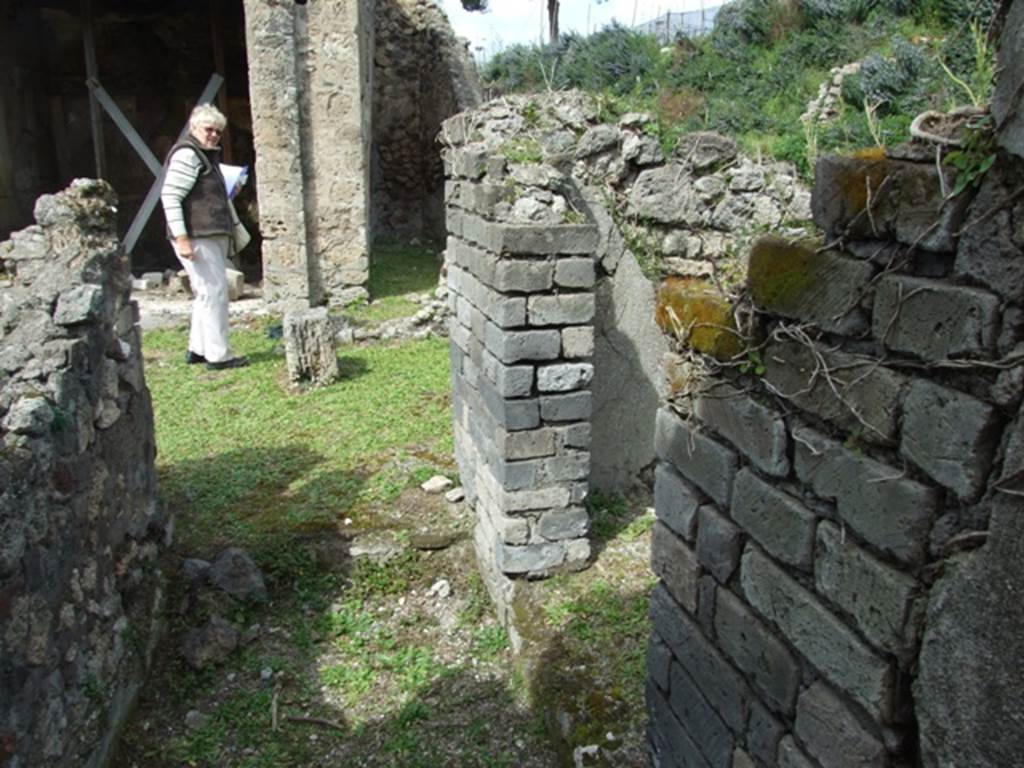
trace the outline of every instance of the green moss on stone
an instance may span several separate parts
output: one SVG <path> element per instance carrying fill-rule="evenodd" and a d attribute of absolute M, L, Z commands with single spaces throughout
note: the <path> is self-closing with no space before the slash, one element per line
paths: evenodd
<path fill-rule="evenodd" d="M 765 236 L 758 239 L 751 248 L 748 265 L 747 286 L 751 297 L 758 306 L 789 315 L 797 312 L 805 305 L 805 298 L 822 276 L 823 261 L 812 245 L 806 242 L 791 242 L 778 236 Z"/>

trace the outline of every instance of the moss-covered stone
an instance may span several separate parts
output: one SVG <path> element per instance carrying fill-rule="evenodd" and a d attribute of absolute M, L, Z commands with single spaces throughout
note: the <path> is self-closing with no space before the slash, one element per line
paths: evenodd
<path fill-rule="evenodd" d="M 808 241 L 792 242 L 776 236 L 765 236 L 754 242 L 749 255 L 747 285 L 751 298 L 761 308 L 784 317 L 812 322 L 828 330 L 845 333 L 865 331 L 867 320 L 858 306 L 866 293 L 875 270 L 870 263 L 845 257 L 836 251 L 818 249 L 816 243 Z"/>
<path fill-rule="evenodd" d="M 745 346 L 735 323 L 733 304 L 708 281 L 692 278 L 672 276 L 662 282 L 657 292 L 656 321 L 664 331 L 672 333 L 686 346 L 720 360 L 729 360 L 744 352 Z"/>
<path fill-rule="evenodd" d="M 951 252 L 956 248 L 957 234 L 974 190 L 968 190 L 949 198 L 948 191 L 956 182 L 957 169 L 946 166 L 939 170 L 933 161 L 908 161 L 887 157 L 881 148 L 860 152 L 850 157 L 826 156 L 818 162 L 812 201 L 813 220 L 832 240 L 839 237 L 877 239 L 891 238 L 916 248 L 938 252 Z"/>

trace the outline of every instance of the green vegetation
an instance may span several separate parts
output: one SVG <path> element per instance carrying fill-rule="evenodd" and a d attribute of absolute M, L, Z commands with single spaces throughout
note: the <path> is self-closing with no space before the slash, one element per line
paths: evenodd
<path fill-rule="evenodd" d="M 288 548 L 291 538 L 331 528 L 347 517 L 356 528 L 377 525 L 373 507 L 391 501 L 412 482 L 411 473 L 425 468 L 432 472 L 451 471 L 452 442 L 448 396 L 449 379 L 447 342 L 437 339 L 395 346 L 347 348 L 341 355 L 342 380 L 333 386 L 300 394 L 289 393 L 284 384 L 283 356 L 279 340 L 270 339 L 264 328 L 240 329 L 233 334 L 233 345 L 253 362 L 251 368 L 229 372 L 198 372 L 180 359 L 188 335 L 184 329 L 147 332 L 145 343 L 147 381 L 153 393 L 158 442 L 158 469 L 163 503 L 179 511 L 179 535 L 200 554 L 209 554 L 230 541 L 237 545 L 276 550 L 275 565 L 295 558 Z M 400 472 L 406 482 L 395 482 L 395 472 Z"/>
<path fill-rule="evenodd" d="M 370 295 L 370 302 L 361 301 L 349 306 L 342 314 L 354 324 L 363 325 L 382 322 L 386 320 L 412 315 L 420 307 L 409 298 L 410 294 L 432 291 L 437 285 L 443 245 L 431 244 L 426 246 L 387 241 L 374 244 L 367 290 Z"/>
<path fill-rule="evenodd" d="M 629 111 L 647 111 L 657 117 L 656 131 L 666 149 L 671 149 L 681 134 L 698 130 L 712 130 L 737 137 L 748 151 L 791 161 L 808 177 L 817 153 L 905 141 L 913 115 L 928 109 L 945 110 L 964 103 L 985 104 L 992 90 L 996 54 L 985 33 L 998 2 L 993 0 L 736 0 L 720 10 L 713 33 L 698 39 L 682 39 L 661 50 L 654 39 L 614 25 L 588 37 L 566 35 L 556 48 L 517 45 L 495 56 L 486 67 L 483 78 L 496 90 L 525 92 L 576 87 L 596 94 L 601 115 L 607 120 Z M 861 72 L 844 80 L 838 118 L 824 123 L 801 123 L 801 117 L 834 67 L 861 61 Z"/>

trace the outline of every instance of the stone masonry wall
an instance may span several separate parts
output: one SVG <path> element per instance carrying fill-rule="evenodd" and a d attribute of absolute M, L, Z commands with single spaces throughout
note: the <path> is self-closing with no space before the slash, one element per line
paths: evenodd
<path fill-rule="evenodd" d="M 827 157 L 819 163 L 812 207 L 827 248 L 765 238 L 749 252 L 748 292 L 761 315 L 758 356 L 691 387 L 658 415 L 655 439 L 659 458 L 651 564 L 660 580 L 653 594 L 648 686 L 651 760 L 656 767 L 999 766 L 1020 763 L 1024 732 L 1020 692 L 1024 683 L 1024 579 L 1020 574 L 1024 428 L 1024 350 L 1022 158 L 1004 151 L 979 187 L 951 200 L 943 195 L 956 180 L 953 169 L 935 167 L 936 147 L 908 145 L 851 158 Z M 1019 46 L 1024 2 L 1016 1 L 1006 28 Z"/>
<path fill-rule="evenodd" d="M 38 225 L 19 231 L 0 246 L 0 256 L 14 273 L 13 282 L 0 293 L 0 763 L 11 768 L 104 765 L 141 684 L 157 635 L 164 589 L 157 559 L 170 530 L 156 503 L 153 415 L 143 373 L 137 307 L 130 299 L 130 273 L 117 239 L 114 194 L 106 183 L 79 179 L 61 194 L 41 196 L 34 209 Z"/>
<path fill-rule="evenodd" d="M 517 577 L 536 577 L 585 566 L 590 555 L 589 516 L 582 503 L 588 491 L 593 336 L 596 228 L 587 224 L 535 226 L 493 221 L 507 175 L 506 159 L 464 147 L 449 134 L 447 199 L 449 236 L 447 258 L 456 454 L 464 487 L 477 515 L 475 538 L 478 558 L 490 589 L 506 621 Z"/>
<path fill-rule="evenodd" d="M 369 103 L 374 0 L 333 0 L 302 4 L 275 0 L 245 0 L 245 11 L 250 93 L 257 158 L 257 176 L 263 249 L 265 298 L 280 308 L 343 302 L 363 293 L 368 274 L 369 127 L 366 119 Z"/>
<path fill-rule="evenodd" d="M 662 388 L 661 361 L 669 347 L 655 322 L 655 294 L 651 276 L 660 273 L 697 281 L 733 279 L 739 260 L 734 256 L 758 229 L 783 226 L 786 233 L 802 233 L 801 222 L 810 218 L 810 196 L 786 164 L 757 162 L 739 152 L 735 141 L 714 133 L 687 134 L 667 156 L 652 130 L 654 117 L 646 114 L 625 114 L 614 124 L 601 123 L 595 99 L 579 92 L 507 96 L 445 121 L 441 141 L 501 155 L 509 160 L 505 181 L 488 189 L 498 216 L 507 223 L 554 226 L 587 220 L 598 226 L 593 400 L 592 486 L 605 492 L 624 492 L 654 461 L 653 428 Z"/>
<path fill-rule="evenodd" d="M 475 65 L 465 42 L 456 38 L 446 18 L 434 0 L 378 0 L 375 29 L 373 106 L 372 197 L 374 237 L 421 236 L 440 240 L 445 235 L 444 174 L 437 138 L 443 120 L 480 102 L 480 90 Z"/>

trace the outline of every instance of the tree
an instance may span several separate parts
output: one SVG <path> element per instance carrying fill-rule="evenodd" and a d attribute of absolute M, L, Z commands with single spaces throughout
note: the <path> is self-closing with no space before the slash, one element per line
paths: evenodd
<path fill-rule="evenodd" d="M 547 6 L 548 25 L 549 41 L 551 45 L 557 45 L 560 37 L 559 20 L 560 4 L 560 0 L 546 0 Z M 459 0 L 466 11 L 485 11 L 488 7 L 489 0 Z M 606 0 L 595 0 L 598 5 L 608 1 Z M 512 0 L 520 2 L 523 0 Z"/>

